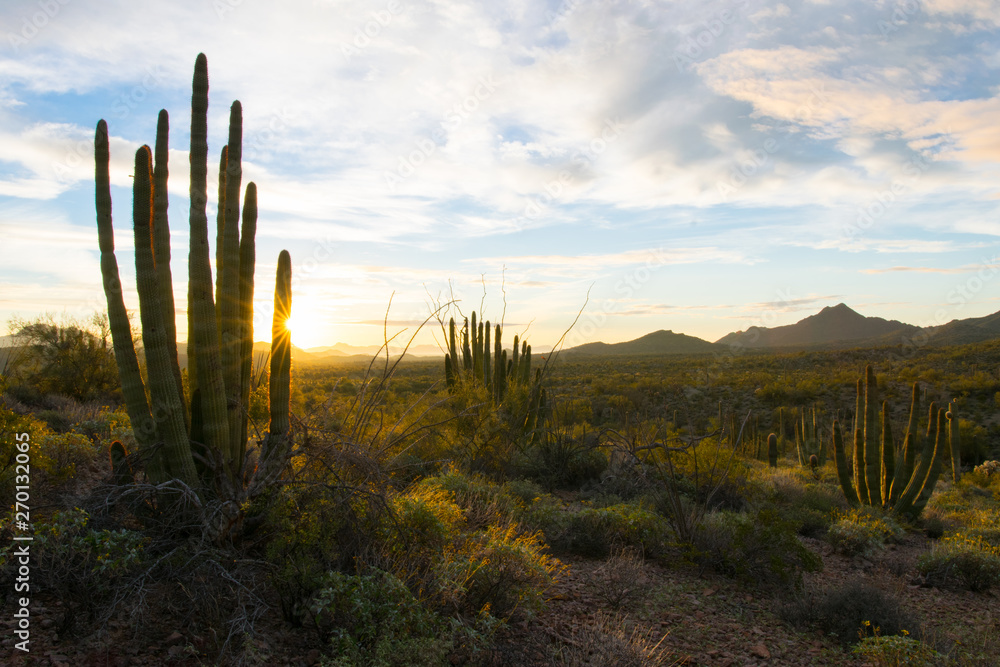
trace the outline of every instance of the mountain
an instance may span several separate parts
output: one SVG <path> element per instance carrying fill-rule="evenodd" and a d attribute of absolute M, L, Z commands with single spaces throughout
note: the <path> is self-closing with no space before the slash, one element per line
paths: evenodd
<path fill-rule="evenodd" d="M 1000 312 L 978 318 L 972 318 L 961 320 L 954 320 L 941 326 L 925 328 L 928 342 L 933 345 L 961 345 L 1000 338 Z"/>
<path fill-rule="evenodd" d="M 716 341 L 716 345 L 735 346 L 746 349 L 860 346 L 867 344 L 895 344 L 917 333 L 921 328 L 894 320 L 863 316 L 841 302 L 835 306 L 823 308 L 819 313 L 805 318 L 794 324 L 771 328 L 752 327 L 745 331 L 733 332 Z"/>
<path fill-rule="evenodd" d="M 371 357 L 380 354 L 384 355 L 384 351 L 380 345 L 357 346 L 344 343 L 337 343 L 333 345 L 309 348 L 304 351 L 318 358 L 361 355 Z M 444 356 L 444 351 L 436 345 L 421 344 L 411 346 L 406 352 L 407 356 Z M 391 356 L 397 356 L 403 352 L 403 346 L 390 345 L 389 351 Z"/>
<path fill-rule="evenodd" d="M 614 356 L 686 354 L 700 354 L 709 353 L 716 349 L 712 343 L 699 338 L 664 330 L 660 330 L 646 335 L 634 340 L 620 343 L 611 344 L 600 342 L 589 343 L 564 350 L 561 354 L 569 356 L 599 355 L 604 356 Z"/>

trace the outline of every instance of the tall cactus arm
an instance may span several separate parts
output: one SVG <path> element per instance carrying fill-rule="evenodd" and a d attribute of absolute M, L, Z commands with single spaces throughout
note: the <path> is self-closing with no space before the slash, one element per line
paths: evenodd
<path fill-rule="evenodd" d="M 880 439 L 878 430 L 879 408 L 877 382 L 872 365 L 867 365 L 865 371 L 864 422 L 864 449 L 865 465 L 864 470 L 866 486 L 869 495 L 868 504 L 879 507 L 882 505 L 881 490 L 881 467 L 882 461 L 879 450 Z"/>
<path fill-rule="evenodd" d="M 834 456 L 837 468 L 838 478 L 848 504 L 853 507 L 858 505 L 858 494 L 854 487 L 851 478 L 851 473 L 846 456 L 841 429 L 838 421 L 833 421 L 833 442 Z"/>
<path fill-rule="evenodd" d="M 932 464 L 922 487 L 908 515 L 912 518 L 916 518 L 922 511 L 931 497 L 936 484 L 944 469 L 945 463 L 947 442 L 945 410 L 940 408 L 935 420 L 935 432 L 934 439 L 935 445 Z"/>
<path fill-rule="evenodd" d="M 886 507 L 891 506 L 891 492 L 895 471 L 895 450 L 890 421 L 888 402 L 883 400 L 881 412 L 881 469 L 880 484 L 881 506 Z"/>
<path fill-rule="evenodd" d="M 918 382 L 914 382 L 911 391 L 911 397 L 910 412 L 907 429 L 900 458 L 897 462 L 893 485 L 890 495 L 890 505 L 895 506 L 912 476 L 917 454 L 920 449 L 920 435 L 918 427 L 920 408 L 920 390 Z"/>
<path fill-rule="evenodd" d="M 180 399 L 171 366 L 153 256 L 152 220 L 153 212 L 152 169 L 152 155 L 148 146 L 142 146 L 135 154 L 133 189 L 133 209 L 136 273 L 144 347 L 154 416 L 158 423 L 163 445 L 162 463 L 167 474 L 183 481 L 190 486 L 196 486 L 197 478 L 189 445 L 183 403 Z"/>
<path fill-rule="evenodd" d="M 458 353 L 458 346 L 456 326 L 454 318 L 450 318 L 449 322 L 448 337 L 448 343 L 450 355 L 450 361 L 452 368 L 453 379 L 456 381 L 460 376 L 460 369 Z"/>
<path fill-rule="evenodd" d="M 853 465 L 854 479 L 857 486 L 857 492 L 859 501 L 863 504 L 868 504 L 870 500 L 866 482 L 865 450 L 864 447 L 863 430 L 859 428 L 854 431 L 854 456 Z"/>
<path fill-rule="evenodd" d="M 928 500 L 936 482 L 940 470 L 938 465 L 939 459 L 937 448 L 939 444 L 937 436 L 925 438 L 919 462 L 910 480 L 893 509 L 899 515 L 913 519 L 917 517 L 925 504 L 926 500 L 920 505 L 920 501 L 926 490 Z M 932 409 L 936 409 L 936 403 L 931 402 Z M 936 422 L 936 416 L 931 421 Z"/>
<path fill-rule="evenodd" d="M 486 321 L 483 328 L 483 386 L 489 390 L 492 386 L 491 348 L 491 329 L 490 322 Z"/>
<path fill-rule="evenodd" d="M 158 117 L 154 156 L 153 179 L 153 256 L 155 264 L 158 289 L 170 362 L 181 403 L 184 404 L 183 386 L 177 350 L 175 305 L 170 264 L 171 259 L 168 214 L 168 167 L 169 117 L 166 110 L 160 110 Z M 184 416 L 187 426 L 187 413 L 185 409 Z"/>
<path fill-rule="evenodd" d="M 269 389 L 270 399 L 270 421 L 269 434 L 273 437 L 283 437 L 288 433 L 289 427 L 291 344 L 287 322 L 291 315 L 292 298 L 291 291 L 291 260 L 287 250 L 282 250 L 279 256 L 274 296 L 274 310 L 272 324 L 272 334 Z"/>
<path fill-rule="evenodd" d="M 778 463 L 778 453 L 777 434 L 771 433 L 768 437 L 768 455 L 769 467 L 777 467 Z"/>
<path fill-rule="evenodd" d="M 242 462 L 241 452 L 245 443 L 241 443 L 243 407 L 241 403 L 241 356 L 243 341 L 240 296 L 240 198 L 241 181 L 242 107 L 238 100 L 231 105 L 227 151 L 228 162 L 226 171 L 225 218 L 223 233 L 223 257 L 218 286 L 216 307 L 219 314 L 220 332 L 220 350 L 228 418 L 229 445 L 227 456 L 238 468 Z"/>
<path fill-rule="evenodd" d="M 253 311 L 255 256 L 255 237 L 258 211 L 257 206 L 257 189 L 255 183 L 249 182 L 245 190 L 240 246 L 240 308 L 239 317 L 242 323 L 241 328 L 242 339 L 240 356 L 241 360 L 240 382 L 241 390 L 241 411 L 239 447 L 236 453 L 237 464 L 244 460 L 248 435 L 248 427 L 253 354 Z"/>
<path fill-rule="evenodd" d="M 226 216 L 226 186 L 228 163 L 228 144 L 221 148 L 219 165 L 216 225 L 215 266 L 215 296 L 217 329 L 221 331 L 221 309 L 219 305 L 221 301 L 222 279 L 222 271 L 224 263 L 224 236 Z"/>
<path fill-rule="evenodd" d="M 953 401 L 948 406 L 948 410 L 945 416 L 948 423 L 948 445 L 951 455 L 951 460 L 952 479 L 955 484 L 960 480 L 961 474 L 961 460 L 959 426 L 959 422 L 956 410 L 957 406 Z"/>
<path fill-rule="evenodd" d="M 470 343 L 470 324 L 468 318 L 465 317 L 462 334 L 462 367 L 465 372 L 467 377 L 472 373 L 473 369 L 472 349 Z"/>
<path fill-rule="evenodd" d="M 188 335 L 194 337 L 197 354 L 197 383 L 201 399 L 200 409 L 205 445 L 219 453 L 228 452 L 229 438 L 225 394 L 220 358 L 209 251 L 207 220 L 207 133 L 208 87 L 207 58 L 200 53 L 196 61 L 193 83 L 191 128 L 190 179 L 189 320 L 192 324 Z"/>
<path fill-rule="evenodd" d="M 113 345 L 127 412 L 141 456 L 150 456 L 150 446 L 156 441 L 157 433 L 155 423 L 152 419 L 133 341 L 130 323 L 124 302 L 121 282 L 114 247 L 109 167 L 110 157 L 107 123 L 100 119 L 95 132 L 95 173 L 97 222 L 103 285 L 107 302 Z M 159 479 L 161 473 L 158 456 L 152 456 L 146 466 L 152 478 Z"/>

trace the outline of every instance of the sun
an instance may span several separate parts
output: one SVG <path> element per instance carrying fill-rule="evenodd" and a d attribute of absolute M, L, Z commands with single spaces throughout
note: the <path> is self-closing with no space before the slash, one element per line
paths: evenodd
<path fill-rule="evenodd" d="M 327 338 L 324 322 L 317 315 L 315 309 L 305 309 L 301 307 L 293 310 L 292 315 L 285 321 L 285 325 L 290 333 L 292 342 L 296 347 L 303 348 L 315 347 L 323 344 L 323 340 Z"/>

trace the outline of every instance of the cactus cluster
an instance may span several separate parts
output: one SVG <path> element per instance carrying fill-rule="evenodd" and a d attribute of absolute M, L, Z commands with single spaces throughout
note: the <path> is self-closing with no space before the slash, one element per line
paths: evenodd
<path fill-rule="evenodd" d="M 243 488 L 247 437 L 253 331 L 252 308 L 257 208 L 255 184 L 247 184 L 240 220 L 242 109 L 238 100 L 231 106 L 229 135 L 220 176 L 217 246 L 217 280 L 213 286 L 207 223 L 207 136 L 208 78 L 206 57 L 199 53 L 193 79 L 190 161 L 190 236 L 188 298 L 188 396 L 184 392 L 177 348 L 167 214 L 168 137 L 169 121 L 165 109 L 158 117 L 155 151 L 144 145 L 135 153 L 133 195 L 136 273 L 142 334 L 148 380 L 142 380 L 123 297 L 114 247 L 111 208 L 108 129 L 105 120 L 98 122 L 95 141 L 97 219 L 102 273 L 115 351 L 127 409 L 147 476 L 154 484 L 177 479 L 204 496 L 225 488 Z M 270 429 L 263 445 L 258 470 L 282 469 L 290 447 L 289 426 L 290 344 L 285 322 L 290 313 L 290 258 L 283 250 L 278 261 L 271 360 Z M 132 479 L 124 464 L 124 450 L 119 443 L 110 450 L 116 481 Z"/>
<path fill-rule="evenodd" d="M 803 467 L 807 466 L 814 467 L 811 462 L 814 456 L 816 459 L 816 465 L 822 466 L 826 464 L 827 454 L 827 448 L 826 443 L 823 439 L 821 429 L 818 425 L 817 413 L 815 407 L 808 411 L 801 409 L 799 419 L 795 425 L 797 458 L 799 465 Z"/>
<path fill-rule="evenodd" d="M 957 434 L 952 442 L 946 422 L 957 423 L 953 411 L 945 411 L 934 402 L 930 404 L 928 426 L 924 437 L 918 430 L 920 407 L 920 391 L 917 383 L 913 384 L 909 421 L 902 447 L 898 452 L 894 443 L 887 401 L 879 404 L 877 383 L 873 369 L 868 365 L 863 379 L 859 380 L 853 451 L 853 465 L 849 465 L 839 422 L 833 424 L 834 453 L 840 485 L 851 506 L 866 505 L 880 507 L 911 520 L 919 516 L 930 497 L 943 469 L 948 447 L 958 449 Z"/>
<path fill-rule="evenodd" d="M 533 432 L 540 426 L 546 407 L 546 394 L 542 384 L 542 370 L 536 368 L 532 376 L 531 360 L 531 346 L 515 334 L 510 356 L 502 343 L 502 326 L 498 324 L 491 328 L 490 321 L 477 321 L 477 313 L 471 312 L 471 321 L 466 317 L 460 332 L 454 318 L 450 318 L 447 334 L 447 350 L 445 356 L 445 378 L 450 392 L 455 393 L 463 386 L 477 386 L 485 388 L 493 406 L 502 405 L 512 387 L 519 386 L 528 388 L 529 400 L 522 428 L 525 433 Z M 491 346 L 491 330 L 493 335 Z"/>

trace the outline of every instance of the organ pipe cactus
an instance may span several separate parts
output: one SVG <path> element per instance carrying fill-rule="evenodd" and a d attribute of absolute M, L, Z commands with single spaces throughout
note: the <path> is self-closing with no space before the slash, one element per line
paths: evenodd
<path fill-rule="evenodd" d="M 127 409 L 148 480 L 156 484 L 179 479 L 205 501 L 232 491 L 224 501 L 230 505 L 241 489 L 261 488 L 262 476 L 271 481 L 287 462 L 290 451 L 288 404 L 290 380 L 290 342 L 285 323 L 291 312 L 291 262 L 286 250 L 279 257 L 272 342 L 270 390 L 271 422 L 257 466 L 244 486 L 253 331 L 253 282 L 258 194 L 253 183 L 246 185 L 242 230 L 239 224 L 240 152 L 243 116 L 239 101 L 232 105 L 228 147 L 222 152 L 225 169 L 220 171 L 220 207 L 217 258 L 221 270 L 213 286 L 207 220 L 207 132 L 208 86 L 207 59 L 200 53 L 195 66 L 192 100 L 190 164 L 188 347 L 189 395 L 185 398 L 177 355 L 167 213 L 167 150 L 169 123 L 166 111 L 159 112 L 155 156 L 147 145 L 136 151 L 133 185 L 133 224 L 135 236 L 137 288 L 148 381 L 142 381 L 123 299 L 113 239 L 109 170 L 108 126 L 103 119 L 98 123 L 95 139 L 96 206 L 102 273 L 115 351 Z M 110 450 L 116 479 L 121 480 L 124 449 Z"/>
<path fill-rule="evenodd" d="M 445 378 L 450 391 L 457 392 L 462 385 L 480 386 L 485 389 L 494 408 L 504 403 L 511 388 L 517 386 L 527 388 L 529 395 L 528 409 L 523 421 L 523 431 L 531 432 L 541 425 L 540 417 L 544 415 L 546 400 L 545 391 L 541 384 L 541 369 L 536 369 L 533 378 L 531 364 L 531 347 L 527 342 L 514 337 L 510 358 L 502 345 L 502 325 L 495 325 L 491 351 L 491 322 L 478 320 L 474 311 L 470 319 L 466 319 L 460 330 L 454 318 L 450 319 L 447 330 L 445 362 Z"/>
<path fill-rule="evenodd" d="M 768 458 L 770 467 L 777 467 L 778 463 L 778 449 L 777 434 L 771 433 L 768 437 Z"/>
<path fill-rule="evenodd" d="M 928 435 L 921 446 L 918 428 L 919 402 L 919 385 L 913 384 L 909 424 L 900 456 L 896 456 L 887 402 L 882 403 L 879 410 L 876 377 L 868 365 L 863 382 L 859 382 L 859 394 L 854 437 L 854 469 L 848 464 L 844 441 L 839 421 L 835 421 L 833 427 L 834 454 L 840 486 L 851 506 L 866 505 L 880 507 L 911 520 L 919 516 L 930 497 L 943 468 L 945 410 L 938 409 L 936 404 L 931 403 Z M 919 449 L 919 463 L 915 464 Z"/>

